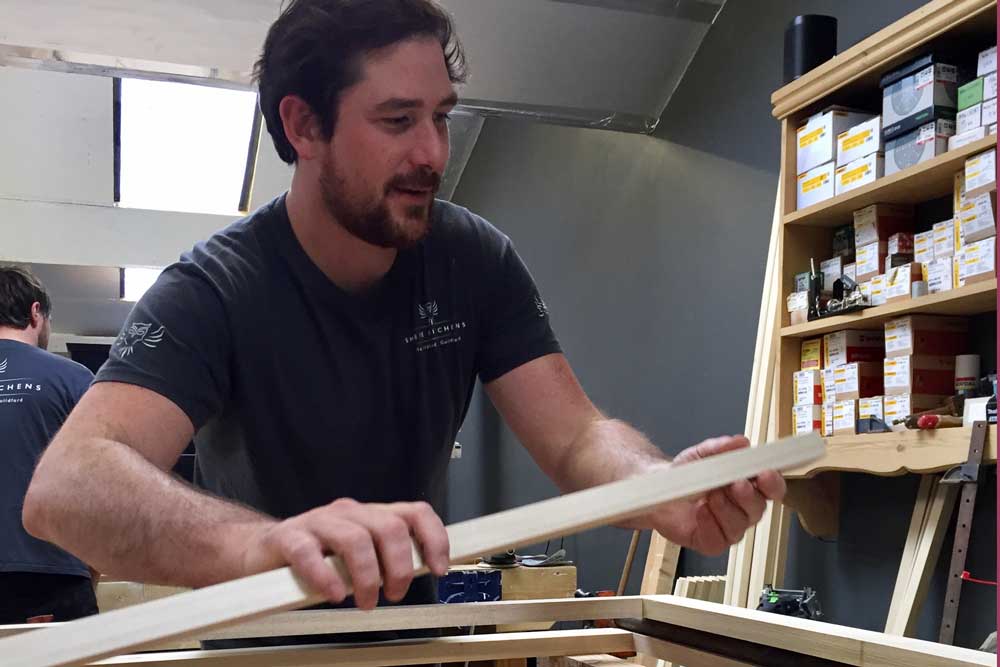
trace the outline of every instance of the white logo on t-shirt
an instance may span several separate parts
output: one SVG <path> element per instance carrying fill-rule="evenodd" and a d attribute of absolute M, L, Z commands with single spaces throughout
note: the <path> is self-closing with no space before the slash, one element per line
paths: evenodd
<path fill-rule="evenodd" d="M 149 348 L 155 348 L 159 342 L 161 342 L 165 333 L 165 327 L 161 325 L 158 329 L 151 331 L 152 323 L 141 323 L 137 322 L 131 324 L 129 328 L 121 334 L 119 336 L 115 343 L 123 356 L 127 356 L 133 353 L 136 345 L 141 344 Z"/>
<path fill-rule="evenodd" d="M 7 360 L 6 358 L 1 362 L 0 363 L 0 373 L 5 373 L 7 369 Z"/>
<path fill-rule="evenodd" d="M 417 314 L 424 324 L 415 328 L 412 335 L 405 336 L 403 342 L 407 345 L 413 345 L 417 353 L 457 343 L 462 340 L 461 330 L 467 327 L 466 322 L 457 318 L 449 319 L 445 316 L 439 318 L 439 307 L 435 299 L 417 304 Z"/>

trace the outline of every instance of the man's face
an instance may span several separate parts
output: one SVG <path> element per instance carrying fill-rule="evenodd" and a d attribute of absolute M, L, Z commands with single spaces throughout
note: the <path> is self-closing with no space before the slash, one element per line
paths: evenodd
<path fill-rule="evenodd" d="M 363 58 L 361 82 L 342 92 L 334 132 L 321 165 L 320 184 L 324 200 L 334 218 L 357 237 L 377 246 L 395 248 L 409 247 L 424 237 L 430 229 L 433 201 L 449 156 L 447 116 L 458 100 L 449 78 L 440 43 L 430 38 L 416 38 L 382 49 Z"/>

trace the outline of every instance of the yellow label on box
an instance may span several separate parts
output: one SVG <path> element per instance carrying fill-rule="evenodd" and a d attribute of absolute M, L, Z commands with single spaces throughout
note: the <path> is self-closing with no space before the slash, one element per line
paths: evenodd
<path fill-rule="evenodd" d="M 814 143 L 820 139 L 825 132 L 825 128 L 818 128 L 799 137 L 799 147 L 803 148 Z"/>
<path fill-rule="evenodd" d="M 807 180 L 803 183 L 802 189 L 803 193 L 806 193 L 821 187 L 827 183 L 829 179 L 828 174 L 823 174 Z"/>
<path fill-rule="evenodd" d="M 840 175 L 840 181 L 842 185 L 846 185 L 862 179 L 871 171 L 868 165 L 866 165 L 853 169 L 854 170 L 847 171 Z"/>
<path fill-rule="evenodd" d="M 861 132 L 842 141 L 842 150 L 846 151 L 857 147 L 865 143 L 872 134 L 871 130 L 866 130 Z"/>

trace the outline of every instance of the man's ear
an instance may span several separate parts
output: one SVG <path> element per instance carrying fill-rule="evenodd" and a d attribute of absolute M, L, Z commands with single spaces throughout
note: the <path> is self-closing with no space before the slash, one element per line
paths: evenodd
<path fill-rule="evenodd" d="M 279 104 L 279 113 L 286 137 L 295 150 L 299 158 L 307 160 L 313 159 L 320 155 L 325 149 L 327 141 L 322 132 L 319 120 L 310 105 L 300 97 L 293 95 L 286 95 Z"/>
<path fill-rule="evenodd" d="M 40 302 L 34 302 L 31 307 L 29 326 L 33 328 L 41 327 L 44 322 L 44 314 Z"/>

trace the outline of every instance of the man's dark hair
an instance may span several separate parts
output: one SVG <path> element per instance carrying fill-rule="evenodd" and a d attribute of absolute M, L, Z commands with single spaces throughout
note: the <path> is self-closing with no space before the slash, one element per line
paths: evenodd
<path fill-rule="evenodd" d="M 414 37 L 424 36 L 436 39 L 441 45 L 451 81 L 457 83 L 465 82 L 466 70 L 464 54 L 449 14 L 433 0 L 292 0 L 269 29 L 259 60 L 255 63 L 253 76 L 258 85 L 260 107 L 279 157 L 291 165 L 298 157 L 285 134 L 279 112 L 279 104 L 286 95 L 300 96 L 318 117 L 325 137 L 332 137 L 336 122 L 340 93 L 360 80 L 362 58 L 368 53 Z"/>
<path fill-rule="evenodd" d="M 0 265 L 0 326 L 12 327 L 18 329 L 26 329 L 31 323 L 31 311 L 33 303 L 38 302 L 44 316 L 48 317 L 51 311 L 51 305 L 50 298 L 39 280 L 28 270 L 20 267 L 7 265 Z"/>

